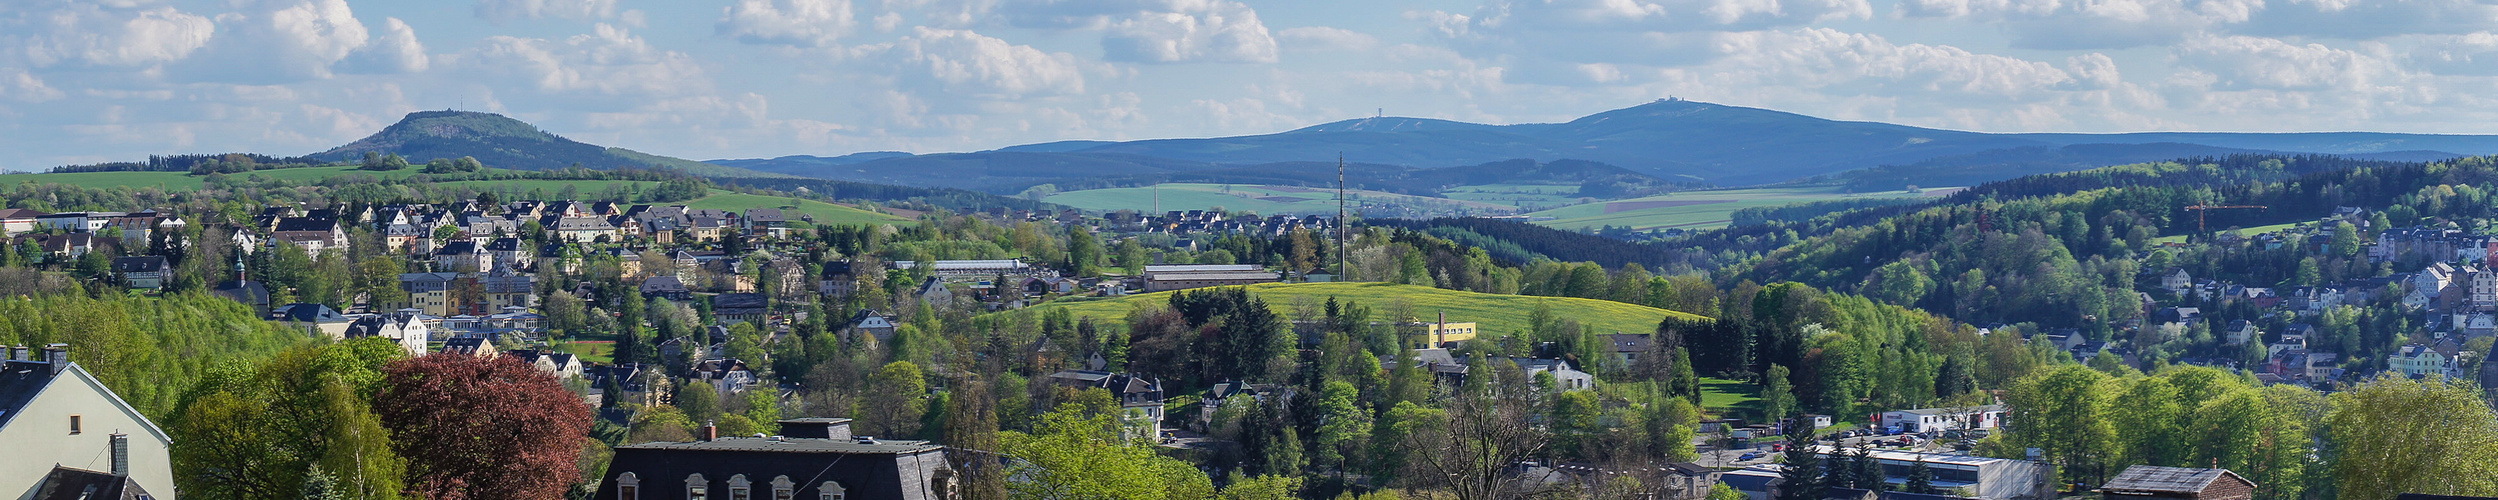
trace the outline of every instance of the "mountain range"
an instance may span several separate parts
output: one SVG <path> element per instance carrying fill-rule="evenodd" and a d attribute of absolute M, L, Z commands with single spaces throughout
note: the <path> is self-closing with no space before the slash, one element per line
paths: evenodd
<path fill-rule="evenodd" d="M 697 175 L 716 177 L 777 177 L 786 176 L 639 152 L 628 149 L 587 144 L 552 134 L 528 123 L 497 114 L 450 110 L 417 112 L 404 116 L 402 120 L 372 135 L 307 157 L 327 161 L 357 161 L 367 152 L 397 154 L 416 164 L 439 158 L 474 157 L 485 165 L 501 168 L 540 170 L 564 168 L 575 165 L 602 170 L 630 167 L 665 167 Z"/>
<path fill-rule="evenodd" d="M 871 153 L 830 158 L 805 156 L 711 162 L 758 171 L 832 179 L 1012 192 L 1034 184 L 1093 178 L 1166 175 L 1343 158 L 1353 162 L 1421 168 L 1478 165 L 1510 159 L 1588 160 L 1662 178 L 1726 186 L 1754 185 L 1828 176 L 1864 169 L 1919 165 L 1953 172 L 1941 177 L 1955 182 L 1994 180 L 2040 171 L 2061 171 L 2183 156 L 2243 153 L 2303 153 L 2422 159 L 2498 153 L 2498 136 L 2355 132 L 2277 133 L 2156 132 L 2109 134 L 1969 132 L 1870 122 L 1832 120 L 1771 110 L 1674 99 L 1666 99 L 1559 123 L 1495 125 L 1417 118 L 1383 117 L 1338 121 L 1272 134 L 1213 138 L 1122 141 L 1067 141 L 1014 146 L 990 151 L 901 156 L 894 153 Z"/>

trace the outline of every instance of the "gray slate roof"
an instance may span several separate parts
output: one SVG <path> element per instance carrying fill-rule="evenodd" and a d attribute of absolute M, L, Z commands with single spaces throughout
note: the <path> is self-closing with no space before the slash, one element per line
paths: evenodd
<path fill-rule="evenodd" d="M 2204 469 L 2135 465 L 2126 469 L 2103 485 L 2099 491 L 2109 493 L 2154 494 L 2199 493 L 2224 476 L 2236 476 L 2226 469 Z"/>

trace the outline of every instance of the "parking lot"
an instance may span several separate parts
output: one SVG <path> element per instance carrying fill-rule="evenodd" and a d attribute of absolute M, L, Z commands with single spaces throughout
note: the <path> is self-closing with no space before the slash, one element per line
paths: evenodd
<path fill-rule="evenodd" d="M 1851 429 L 1824 434 L 1812 444 L 1839 446 L 1843 448 L 1855 448 L 1868 445 L 1876 449 L 1933 453 L 1957 453 L 1963 437 L 1971 440 L 1982 439 L 1987 431 L 1971 431 L 1965 435 L 1960 432 L 1936 432 L 1892 435 L 1883 435 L 1876 430 L 1864 429 Z M 1765 445 L 1750 449 L 1738 449 L 1718 450 L 1705 444 L 1701 447 L 1703 464 L 1720 467 L 1738 467 L 1777 462 L 1781 447 L 1776 444 Z"/>

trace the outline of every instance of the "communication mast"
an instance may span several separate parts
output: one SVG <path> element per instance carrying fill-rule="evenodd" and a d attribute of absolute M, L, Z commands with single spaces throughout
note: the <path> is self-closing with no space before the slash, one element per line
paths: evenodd
<path fill-rule="evenodd" d="M 1348 280 L 1350 276 L 1347 255 L 1349 251 L 1349 211 L 1347 207 L 1346 182 L 1346 165 L 1343 154 L 1339 153 L 1339 172 L 1337 196 L 1339 204 L 1338 225 L 1336 233 L 1338 246 L 1337 250 L 1339 265 L 1335 272 L 1338 281 Z"/>

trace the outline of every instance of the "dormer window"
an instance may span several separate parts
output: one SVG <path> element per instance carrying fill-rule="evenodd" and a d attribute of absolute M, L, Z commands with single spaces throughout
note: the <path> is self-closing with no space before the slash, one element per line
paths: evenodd
<path fill-rule="evenodd" d="M 638 495 L 639 483 L 637 474 L 626 472 L 617 476 L 617 496 L 618 500 L 638 500 Z"/>
<path fill-rule="evenodd" d="M 821 484 L 819 491 L 820 493 L 819 500 L 846 500 L 846 489 L 837 482 L 828 481 Z"/>
<path fill-rule="evenodd" d="M 696 473 L 690 475 L 686 480 L 686 498 L 690 500 L 707 500 L 708 496 L 708 482 L 701 474 Z"/>

